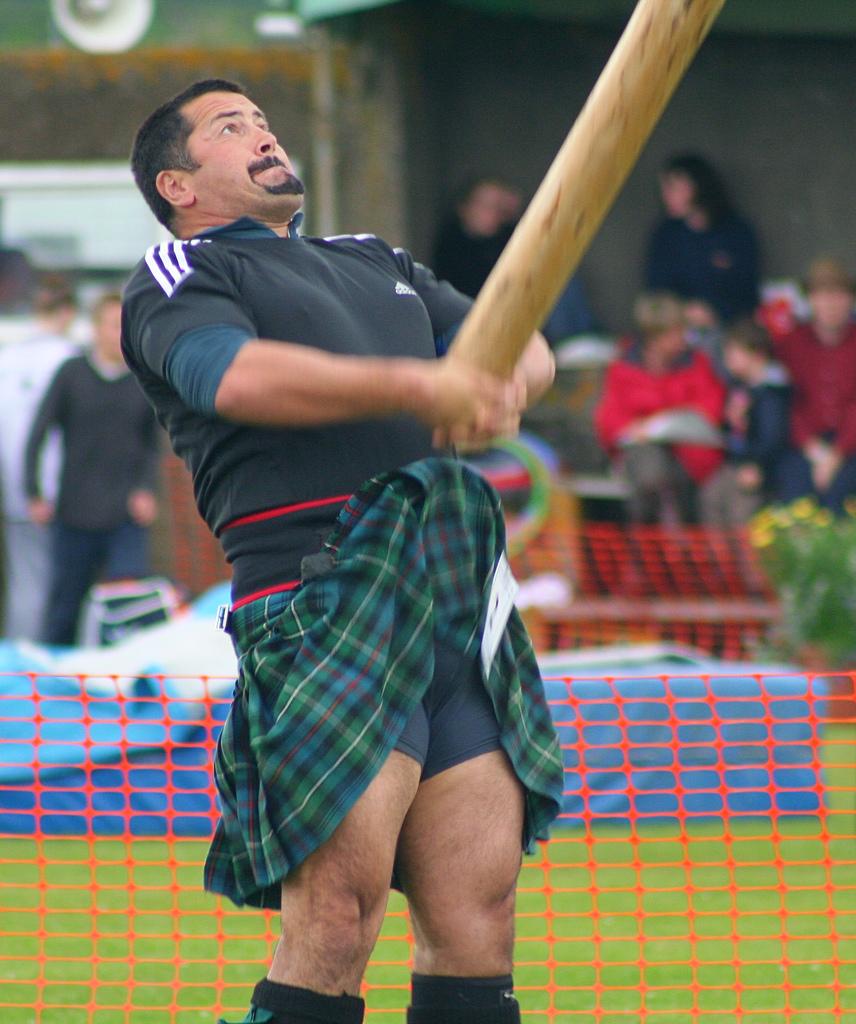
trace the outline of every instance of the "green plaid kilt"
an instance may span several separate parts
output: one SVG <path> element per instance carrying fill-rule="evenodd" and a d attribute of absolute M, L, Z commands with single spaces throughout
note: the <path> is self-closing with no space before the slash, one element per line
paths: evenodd
<path fill-rule="evenodd" d="M 380 769 L 433 678 L 435 635 L 460 652 L 477 658 L 493 570 L 506 542 L 498 495 L 479 474 L 453 459 L 430 458 L 368 481 L 346 504 L 325 544 L 332 557 L 331 572 L 304 583 L 297 591 L 262 598 L 233 612 L 231 630 L 239 656 L 235 698 L 217 746 L 215 773 L 222 811 L 205 866 L 205 886 L 239 904 L 279 907 L 281 881 L 331 834 Z M 533 651 L 519 614 L 514 609 L 485 682 L 500 725 L 502 745 L 526 791 L 526 846 L 547 835 L 548 826 L 559 812 L 563 783 L 560 751 Z"/>

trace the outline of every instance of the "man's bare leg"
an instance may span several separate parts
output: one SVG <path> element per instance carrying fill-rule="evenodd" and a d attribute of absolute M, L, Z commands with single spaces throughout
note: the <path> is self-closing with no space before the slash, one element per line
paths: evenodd
<path fill-rule="evenodd" d="M 414 759 L 393 750 L 384 766 L 330 838 L 284 881 L 282 888 L 282 934 L 266 979 L 258 985 L 252 1002 L 273 1013 L 276 1022 L 349 1022 L 362 1020 L 362 1002 L 358 999 L 362 977 L 379 932 L 387 904 L 398 834 L 419 785 L 420 766 Z"/>
<path fill-rule="evenodd" d="M 515 891 L 521 862 L 524 809 L 522 789 L 503 751 L 494 751 L 453 767 L 422 784 L 406 817 L 399 842 L 397 868 L 410 905 L 415 942 L 414 1005 L 410 1012 L 410 1021 L 519 1021 L 517 1002 L 509 998 L 513 956 Z"/>
<path fill-rule="evenodd" d="M 282 887 L 282 936 L 268 974 L 270 980 L 301 986 L 326 994 L 359 993 L 363 974 L 385 914 L 398 834 L 418 787 L 420 767 L 416 761 L 394 750 L 387 762 L 327 842 L 311 854 L 302 865 L 285 880 Z"/>

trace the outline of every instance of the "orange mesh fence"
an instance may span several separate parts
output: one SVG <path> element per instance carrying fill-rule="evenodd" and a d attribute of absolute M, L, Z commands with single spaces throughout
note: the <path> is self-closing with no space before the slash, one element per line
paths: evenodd
<path fill-rule="evenodd" d="M 665 602 L 629 602 L 589 599 L 583 599 L 567 607 L 528 611 L 524 617 L 534 646 L 538 651 L 547 652 L 614 644 L 651 643 L 672 643 L 686 645 L 722 658 L 740 660 L 750 658 L 763 647 L 776 613 L 770 608 L 743 605 L 733 608 L 717 604 Z"/>
<path fill-rule="evenodd" d="M 735 599 L 770 599 L 772 591 L 759 566 L 746 532 L 740 529 L 708 529 L 697 527 L 620 526 L 608 523 L 588 523 L 581 526 L 578 569 L 583 590 L 589 594 L 614 594 L 638 597 L 677 597 Z"/>
<path fill-rule="evenodd" d="M 545 681 L 566 764 L 564 806 L 554 837 L 524 861 L 518 897 L 516 986 L 526 1022 L 580 1024 L 856 1024 L 856 695 L 851 675 L 640 676 L 636 678 L 556 678 Z M 209 761 L 231 696 L 228 682 L 212 679 L 55 677 L 21 673 L 0 677 L 0 1014 L 5 1024 L 201 1024 L 215 1020 L 217 1010 L 239 1021 L 276 938 L 276 918 L 239 909 L 200 891 L 201 865 L 217 813 Z M 365 981 L 369 1020 L 403 1022 L 407 1000 L 412 937 L 404 902 L 395 893 Z"/>
<path fill-rule="evenodd" d="M 664 641 L 687 644 L 727 659 L 750 658 L 762 643 L 778 613 L 774 592 L 766 579 L 745 530 L 690 527 L 629 526 L 615 523 L 573 522 L 561 505 L 542 531 L 513 561 L 515 575 L 524 580 L 540 573 L 558 573 L 573 582 L 574 598 L 567 604 L 532 613 L 527 620 L 536 648 L 546 651 L 615 643 Z"/>
<path fill-rule="evenodd" d="M 713 598 L 732 600 L 772 599 L 773 591 L 762 570 L 746 530 L 739 528 L 708 528 L 693 526 L 624 525 L 619 523 L 575 521 L 567 505 L 558 502 L 556 514 L 551 516 L 543 530 L 514 559 L 516 574 L 521 580 L 543 572 L 558 572 L 573 580 L 579 592 L 588 596 L 605 596 L 657 598 L 689 597 L 694 599 Z"/>

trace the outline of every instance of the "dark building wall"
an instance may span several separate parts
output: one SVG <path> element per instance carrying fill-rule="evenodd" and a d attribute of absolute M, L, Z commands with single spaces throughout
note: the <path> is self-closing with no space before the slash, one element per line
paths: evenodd
<path fill-rule="evenodd" d="M 856 267 L 851 188 L 856 176 L 856 40 L 714 35 L 707 40 L 677 91 L 582 265 L 592 301 L 606 328 L 626 328 L 633 295 L 641 283 L 641 262 L 648 230 L 658 213 L 656 171 L 666 156 L 685 149 L 699 150 L 720 167 L 738 206 L 755 224 L 762 242 L 765 276 L 799 276 L 810 258 L 819 251 L 832 252 Z M 409 244 L 423 259 L 430 256 L 432 234 L 453 190 L 472 173 L 505 175 L 530 195 L 538 185 L 612 51 L 618 37 L 608 31 L 556 21 L 479 16 L 446 7 L 441 20 L 412 7 L 394 16 L 418 42 L 416 59 L 408 52 L 401 72 L 413 99 L 407 101 L 415 116 L 406 118 Z"/>

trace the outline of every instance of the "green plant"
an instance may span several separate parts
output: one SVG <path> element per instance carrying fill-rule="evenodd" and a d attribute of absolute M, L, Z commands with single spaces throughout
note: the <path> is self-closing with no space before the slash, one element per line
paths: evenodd
<path fill-rule="evenodd" d="M 776 655 L 808 663 L 807 667 L 831 669 L 852 668 L 856 663 L 856 503 L 849 504 L 846 515 L 837 518 L 808 497 L 788 505 L 763 508 L 750 523 L 750 537 L 759 554 L 762 565 L 777 593 L 781 608 L 781 621 L 770 639 Z"/>

